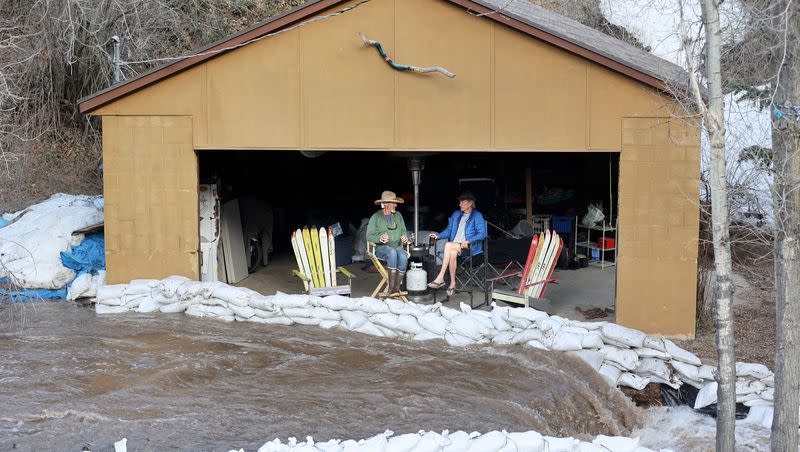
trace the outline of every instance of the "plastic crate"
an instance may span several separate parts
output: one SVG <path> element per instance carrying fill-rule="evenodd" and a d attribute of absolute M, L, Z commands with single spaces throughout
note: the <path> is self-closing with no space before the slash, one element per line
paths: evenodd
<path fill-rule="evenodd" d="M 572 216 L 558 216 L 554 215 L 551 217 L 552 229 L 561 234 L 569 234 L 574 232 L 573 222 L 576 218 Z"/>

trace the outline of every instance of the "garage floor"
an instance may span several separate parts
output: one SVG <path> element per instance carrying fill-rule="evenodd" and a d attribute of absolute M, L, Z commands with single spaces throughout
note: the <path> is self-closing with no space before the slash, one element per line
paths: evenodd
<path fill-rule="evenodd" d="M 547 295 L 551 305 L 544 308 L 549 313 L 576 320 L 589 320 L 579 309 L 583 311 L 593 308 L 592 312 L 596 314 L 606 314 L 606 316 L 590 319 L 601 321 L 614 321 L 615 268 L 602 269 L 591 266 L 580 270 L 556 270 L 555 275 L 562 279 L 556 284 L 549 285 Z M 272 294 L 278 291 L 289 293 L 299 293 L 303 290 L 299 279 L 291 273 L 295 266 L 294 257 L 287 255 L 273 257 L 267 267 L 263 267 L 249 276 L 238 284 L 264 294 Z M 380 278 L 378 274 L 362 270 L 365 263 L 354 263 L 345 267 L 357 276 L 353 281 L 353 297 L 370 296 Z M 465 293 L 458 293 L 445 304 L 456 308 L 460 302 L 469 303 L 469 295 Z M 476 304 L 480 303 L 484 298 L 483 292 L 476 290 L 473 296 Z M 438 301 L 444 300 L 444 291 L 440 289 Z"/>

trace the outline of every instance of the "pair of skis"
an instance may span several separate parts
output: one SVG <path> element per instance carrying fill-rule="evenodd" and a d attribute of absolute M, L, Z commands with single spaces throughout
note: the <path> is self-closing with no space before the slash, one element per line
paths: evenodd
<path fill-rule="evenodd" d="M 327 228 L 305 227 L 292 233 L 291 240 L 299 271 L 309 279 L 303 283 L 308 291 L 310 282 L 312 288 L 331 287 L 337 285 L 337 269 L 335 259 L 335 243 L 333 233 Z"/>
<path fill-rule="evenodd" d="M 522 275 L 522 281 L 518 290 L 518 294 L 524 294 L 531 298 L 541 298 L 544 294 L 546 286 L 551 278 L 557 260 L 563 247 L 563 241 L 559 235 L 554 231 L 546 230 L 538 235 L 534 235 Z"/>

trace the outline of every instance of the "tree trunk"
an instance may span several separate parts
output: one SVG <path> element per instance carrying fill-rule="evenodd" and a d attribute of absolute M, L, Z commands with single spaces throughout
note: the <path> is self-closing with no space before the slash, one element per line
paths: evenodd
<path fill-rule="evenodd" d="M 773 164 L 775 173 L 773 195 L 775 212 L 774 216 L 775 226 L 774 257 L 776 317 L 775 406 L 772 429 L 772 451 L 798 451 L 798 407 L 800 403 L 800 291 L 800 193 L 800 117 L 797 112 L 776 105 L 782 116 L 772 115 L 772 136 L 774 156 Z M 780 0 L 775 3 L 777 11 L 787 13 L 776 16 L 775 27 L 781 34 L 785 33 L 785 42 L 782 42 L 783 63 L 779 70 L 774 99 L 780 105 L 788 101 L 795 105 L 800 104 L 800 5 L 787 0 Z"/>
<path fill-rule="evenodd" d="M 735 380 L 735 345 L 731 303 L 732 290 L 731 275 L 732 271 L 729 228 L 729 217 L 726 172 L 725 127 L 723 109 L 723 97 L 721 73 L 721 42 L 718 4 L 716 0 L 705 0 L 701 3 L 705 32 L 706 75 L 708 86 L 708 105 L 705 111 L 705 120 L 711 148 L 710 180 L 712 213 L 712 236 L 716 276 L 716 338 L 718 362 L 717 424 L 716 451 L 733 451 L 735 442 Z"/>

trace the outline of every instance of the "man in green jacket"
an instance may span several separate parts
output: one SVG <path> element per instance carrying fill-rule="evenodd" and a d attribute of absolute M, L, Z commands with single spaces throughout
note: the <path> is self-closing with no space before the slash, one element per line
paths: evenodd
<path fill-rule="evenodd" d="M 381 209 L 374 213 L 370 219 L 368 224 L 366 237 L 367 241 L 376 244 L 376 256 L 387 263 L 389 274 L 388 283 L 385 295 L 394 295 L 399 293 L 408 263 L 408 256 L 403 246 L 408 242 L 407 231 L 402 215 L 396 211 L 396 205 L 405 201 L 401 198 L 397 197 L 393 191 L 383 191 L 380 199 L 375 201 L 375 205 L 380 205 Z"/>

